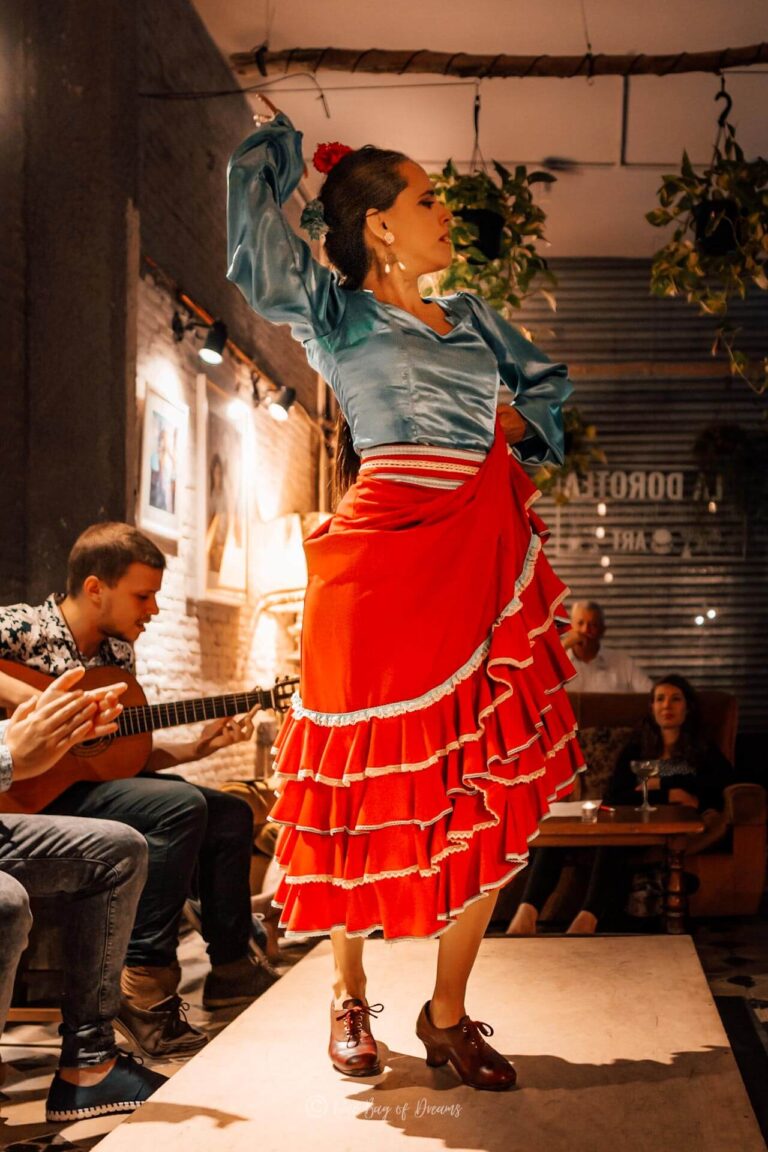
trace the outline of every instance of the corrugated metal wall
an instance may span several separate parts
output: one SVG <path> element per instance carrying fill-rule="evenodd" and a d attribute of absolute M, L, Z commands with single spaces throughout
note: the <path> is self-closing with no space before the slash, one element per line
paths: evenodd
<path fill-rule="evenodd" d="M 682 302 L 653 299 L 648 293 L 649 267 L 646 261 L 570 260 L 552 264 L 559 279 L 556 315 L 541 301 L 526 306 L 520 318 L 551 357 L 569 362 L 576 388 L 573 399 L 587 420 L 597 424 L 608 464 L 596 468 L 586 482 L 570 485 L 571 500 L 562 506 L 545 497 L 537 507 L 553 529 L 549 555 L 577 598 L 595 598 L 604 604 L 609 627 L 607 642 L 630 651 L 651 675 L 678 670 L 700 687 L 720 687 L 738 694 L 743 732 L 768 731 L 768 508 L 744 507 L 749 494 L 741 490 L 726 462 L 707 477 L 697 470 L 692 445 L 704 429 L 728 422 L 750 431 L 766 426 L 767 398 L 757 398 L 744 382 L 731 380 L 724 365 L 708 356 L 714 326 Z M 744 347 L 756 355 L 768 347 L 768 294 L 758 293 L 738 309 L 737 320 L 745 325 Z M 704 626 L 695 624 L 697 614 L 706 617 Z M 718 614 L 713 621 L 705 616 L 710 608 Z"/>

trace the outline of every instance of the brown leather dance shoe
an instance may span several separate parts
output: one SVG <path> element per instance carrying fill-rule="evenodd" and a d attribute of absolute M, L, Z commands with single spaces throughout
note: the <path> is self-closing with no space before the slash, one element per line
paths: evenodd
<path fill-rule="evenodd" d="M 516 1072 L 512 1064 L 485 1041 L 484 1037 L 493 1035 L 493 1029 L 488 1025 L 465 1016 L 454 1026 L 442 1029 L 435 1026 L 429 1017 L 429 1001 L 422 1008 L 417 1022 L 416 1033 L 427 1049 L 427 1064 L 431 1067 L 440 1067 L 450 1062 L 464 1083 L 474 1088 L 499 1091 L 511 1088 L 516 1084 Z"/>
<path fill-rule="evenodd" d="M 370 1031 L 370 1015 L 377 1016 L 383 1009 L 383 1005 L 368 1006 L 361 999 L 351 998 L 343 1001 L 341 1010 L 331 1005 L 331 1033 L 328 1052 L 335 1069 L 345 1075 L 358 1076 L 378 1074 L 381 1070 L 376 1042 Z"/>

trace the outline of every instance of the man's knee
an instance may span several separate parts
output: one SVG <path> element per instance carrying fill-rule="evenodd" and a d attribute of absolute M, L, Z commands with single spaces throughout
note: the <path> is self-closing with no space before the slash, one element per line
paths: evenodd
<path fill-rule="evenodd" d="M 145 879 L 148 865 L 148 845 L 145 836 L 129 826 L 119 823 L 110 823 L 110 829 L 111 845 L 117 856 L 125 873 Z"/>
<path fill-rule="evenodd" d="M 22 885 L 15 878 L 0 872 L 0 937 L 3 953 L 20 955 L 26 946 L 32 923 L 28 894 Z"/>
<path fill-rule="evenodd" d="M 205 798 L 195 786 L 180 780 L 161 781 L 165 786 L 161 799 L 162 814 L 166 822 L 172 825 L 194 828 L 205 829 L 208 818 L 208 810 Z"/>

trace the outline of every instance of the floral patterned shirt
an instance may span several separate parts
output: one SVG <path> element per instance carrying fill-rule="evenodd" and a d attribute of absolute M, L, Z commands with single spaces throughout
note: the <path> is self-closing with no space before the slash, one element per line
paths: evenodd
<path fill-rule="evenodd" d="M 64 594 L 53 594 L 40 605 L 33 606 L 22 603 L 0 608 L 0 659 L 14 661 L 55 677 L 78 665 L 88 668 L 106 665 L 116 665 L 130 672 L 135 673 L 135 659 L 132 646 L 124 641 L 112 638 L 105 639 L 94 657 L 86 658 L 80 653 L 59 606 L 64 598 Z"/>

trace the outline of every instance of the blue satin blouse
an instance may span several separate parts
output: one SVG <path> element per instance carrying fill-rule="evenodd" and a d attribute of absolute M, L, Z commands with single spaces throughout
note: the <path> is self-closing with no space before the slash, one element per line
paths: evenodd
<path fill-rule="evenodd" d="M 514 404 L 529 426 L 529 434 L 515 446 L 515 454 L 525 462 L 563 462 L 562 403 L 572 391 L 565 365 L 554 363 L 481 299 L 468 292 L 436 299 L 454 327 L 442 336 L 410 313 L 378 300 L 369 290 L 344 290 L 334 272 L 314 261 L 309 248 L 291 229 L 279 208 L 296 188 L 303 171 L 301 137 L 283 113 L 245 139 L 230 160 L 228 209 L 229 279 L 237 284 L 255 311 L 272 322 L 290 324 L 293 337 L 303 344 L 309 362 L 330 385 L 349 424 L 356 451 L 389 443 L 412 443 L 487 451 L 493 441 L 499 385 L 503 382 L 514 395 Z"/>

